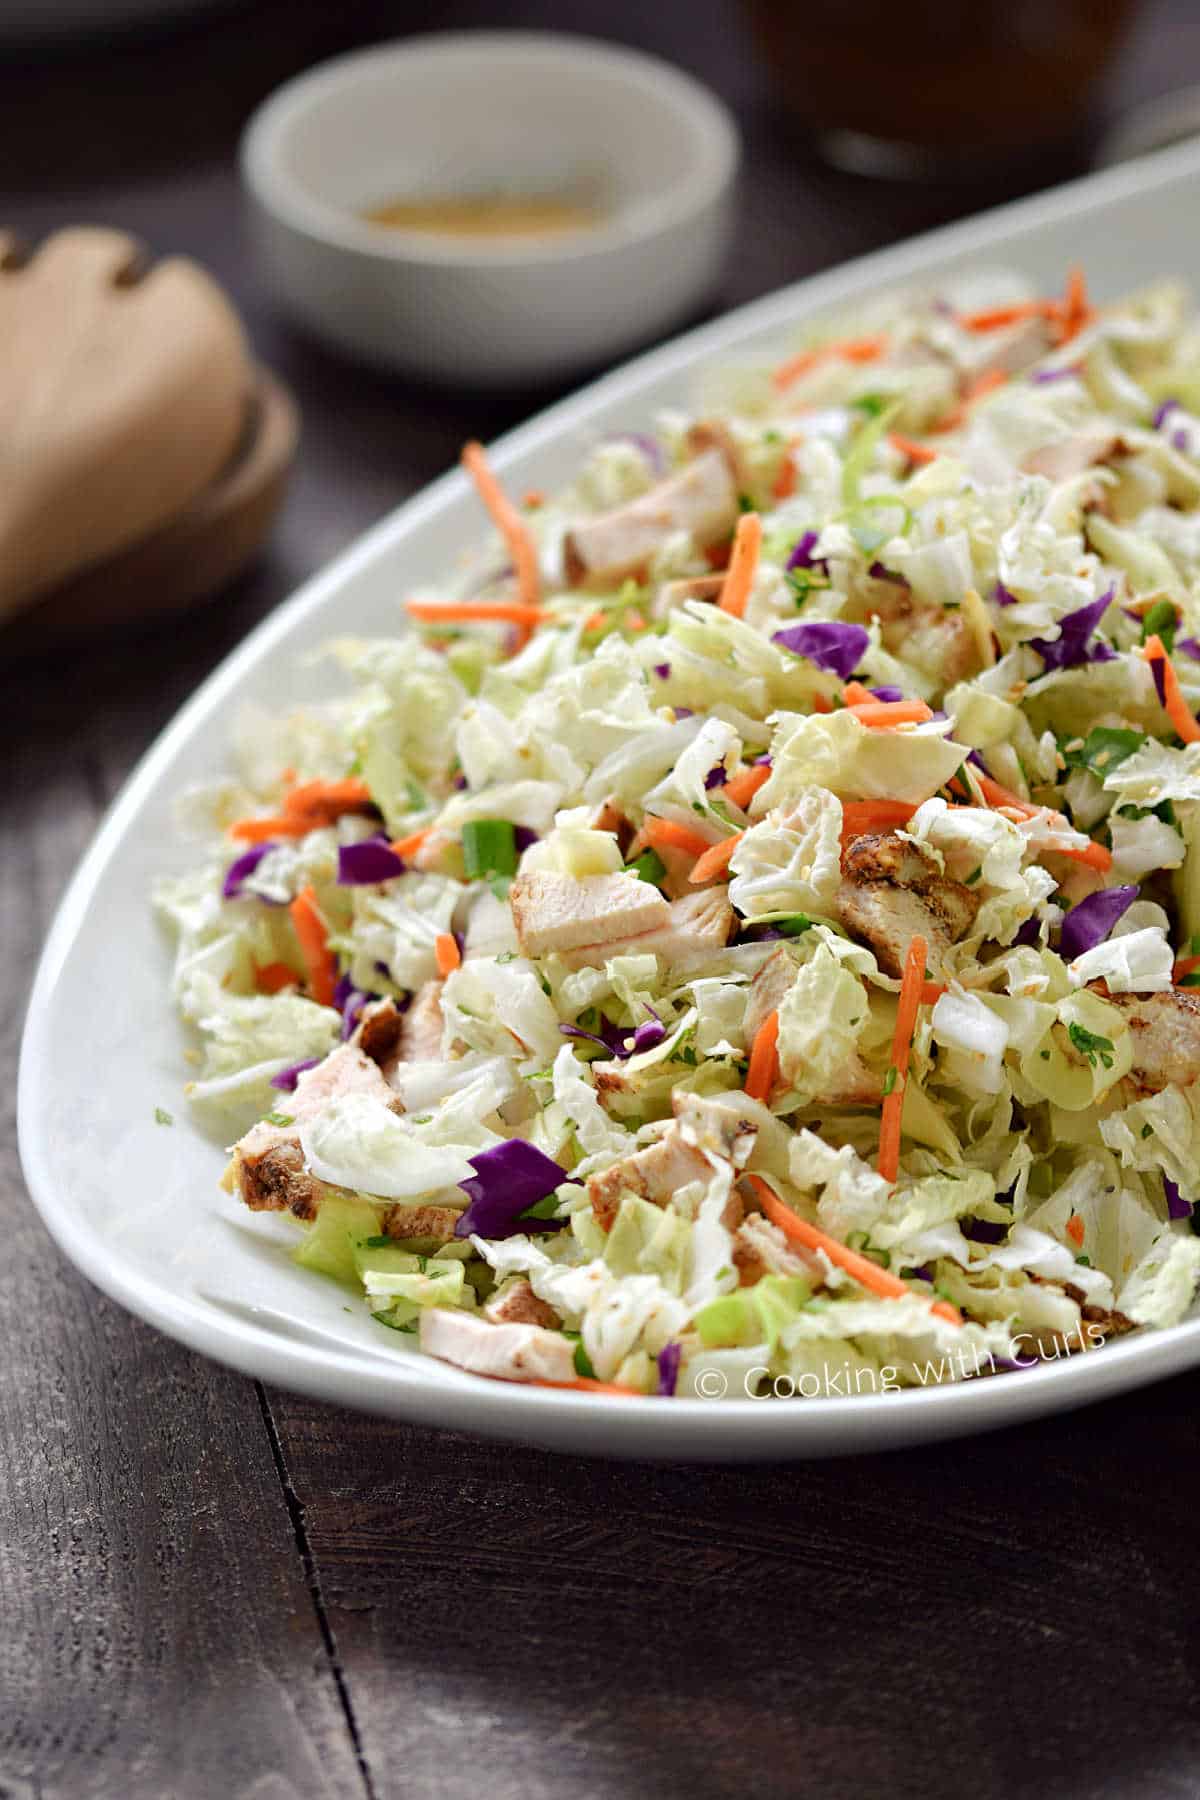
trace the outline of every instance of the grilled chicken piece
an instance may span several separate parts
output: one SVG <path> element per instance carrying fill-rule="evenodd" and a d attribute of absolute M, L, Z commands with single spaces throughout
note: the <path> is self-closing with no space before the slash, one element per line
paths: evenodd
<path fill-rule="evenodd" d="M 1025 456 L 1021 466 L 1025 472 L 1043 476 L 1055 484 L 1065 482 L 1093 467 L 1107 462 L 1127 449 L 1121 436 L 1105 430 L 1092 430 L 1077 433 L 1041 447 Z"/>
<path fill-rule="evenodd" d="M 734 1093 L 707 1097 L 678 1089 L 672 1096 L 672 1107 L 684 1142 L 697 1149 L 717 1156 L 729 1162 L 738 1170 L 744 1169 L 754 1148 L 759 1129 L 757 1119 L 748 1115 L 743 1096 Z"/>
<path fill-rule="evenodd" d="M 1200 1075 L 1200 991 L 1178 988 L 1151 994 L 1109 993 L 1104 983 L 1092 983 L 1092 990 L 1122 1011 L 1129 1024 L 1133 1041 L 1133 1067 L 1129 1078 L 1145 1092 L 1157 1092 L 1170 1083 L 1187 1086 Z"/>
<path fill-rule="evenodd" d="M 899 978 L 911 938 L 920 932 L 928 942 L 927 976 L 936 982 L 946 978 L 943 963 L 946 950 L 969 930 L 977 914 L 979 901 L 972 889 L 939 873 L 932 854 L 894 833 L 862 835 L 851 842 L 843 857 L 843 879 L 837 898 L 843 926 L 871 946 L 883 971 Z"/>
<path fill-rule="evenodd" d="M 295 1125 L 303 1124 L 331 1101 L 349 1093 L 364 1092 L 396 1107 L 396 1098 L 376 1064 L 355 1045 L 348 1043 L 338 1046 L 320 1065 L 300 1075 L 294 1093 L 283 1101 L 294 1125 L 276 1126 L 265 1120 L 258 1122 L 235 1146 L 225 1182 L 253 1210 L 285 1210 L 304 1220 L 315 1218 L 322 1189 L 321 1183 L 306 1170 Z"/>
<path fill-rule="evenodd" d="M 594 951 L 668 923 L 669 905 L 656 888 L 632 875 L 617 873 L 577 878 L 553 871 L 532 871 L 518 876 L 511 885 L 509 900 L 520 947 L 525 956 L 536 957 L 555 952 L 564 953 L 584 947 Z M 582 957 L 583 961 L 604 961 L 604 955 Z"/>
<path fill-rule="evenodd" d="M 816 1276 L 816 1286 L 824 1283 L 824 1267 L 815 1255 L 789 1242 L 778 1227 L 758 1213 L 750 1211 L 736 1233 L 733 1251 L 733 1262 L 739 1273 L 739 1286 L 750 1286 L 767 1274 Z"/>
<path fill-rule="evenodd" d="M 918 599 L 908 587 L 893 581 L 876 580 L 871 583 L 869 595 L 845 615 L 863 623 L 878 618 L 883 648 L 911 663 L 944 690 L 977 673 L 984 666 L 979 643 L 971 623 L 963 610 L 949 610 L 938 604 Z"/>
<path fill-rule="evenodd" d="M 457 1223 L 462 1215 L 460 1210 L 446 1206 L 415 1204 L 396 1204 L 386 1209 L 382 1221 L 382 1232 L 388 1237 L 405 1243 L 428 1242 L 441 1246 L 454 1240 Z"/>
<path fill-rule="evenodd" d="M 400 1031 L 396 1045 L 396 1060 L 407 1062 L 436 1061 L 442 1059 L 443 1017 L 441 1003 L 443 980 L 434 977 L 417 988 L 408 1010 L 403 1014 Z"/>
<path fill-rule="evenodd" d="M 420 1348 L 425 1352 L 473 1373 L 514 1381 L 573 1382 L 576 1378 L 573 1343 L 559 1334 L 532 1324 L 508 1323 L 494 1324 L 476 1315 L 457 1310 L 435 1308 L 422 1311 L 419 1327 Z"/>
<path fill-rule="evenodd" d="M 482 1307 L 483 1315 L 490 1323 L 532 1325 L 550 1329 L 557 1328 L 561 1322 L 555 1309 L 536 1295 L 529 1281 L 523 1277 L 516 1277 L 497 1290 Z"/>
<path fill-rule="evenodd" d="M 587 1185 L 595 1216 L 605 1231 L 610 1230 L 618 1213 L 622 1197 L 629 1193 L 664 1207 L 679 1188 L 696 1181 L 707 1185 L 714 1171 L 701 1151 L 686 1141 L 678 1127 L 674 1124 L 661 1139 L 589 1178 Z"/>
<path fill-rule="evenodd" d="M 610 587 L 641 570 L 674 532 L 687 531 L 700 546 L 715 542 L 733 529 L 738 515 L 738 487 L 728 459 L 721 449 L 709 448 L 664 482 L 622 507 L 602 516 L 583 520 L 565 535 L 563 545 L 565 575 L 570 586 Z"/>
<path fill-rule="evenodd" d="M 654 953 L 671 970 L 680 974 L 708 959 L 727 942 L 736 921 L 723 886 L 695 889 L 669 904 L 666 920 L 652 929 L 604 942 L 584 944 L 564 954 L 564 960 L 570 967 L 601 966 L 609 957 L 620 954 Z"/>
<path fill-rule="evenodd" d="M 363 1008 L 356 1028 L 350 1040 L 372 1061 L 382 1067 L 396 1056 L 403 1031 L 405 1015 L 393 999 L 389 997 L 369 1004 Z"/>

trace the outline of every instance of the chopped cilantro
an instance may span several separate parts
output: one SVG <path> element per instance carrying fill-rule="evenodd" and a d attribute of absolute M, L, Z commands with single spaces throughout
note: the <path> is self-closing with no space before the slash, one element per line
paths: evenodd
<path fill-rule="evenodd" d="M 982 876 L 982 870 L 980 866 L 976 866 L 965 878 L 965 884 L 969 886 L 974 886 L 979 882 Z"/>
<path fill-rule="evenodd" d="M 1086 768 L 1101 779 L 1141 748 L 1146 743 L 1146 735 L 1133 729 L 1099 726 L 1091 730 L 1085 740 L 1074 738 L 1059 746 L 1066 765 L 1072 768 Z"/>
<path fill-rule="evenodd" d="M 1114 1061 L 1114 1046 L 1113 1041 L 1099 1034 L 1094 1033 L 1076 1022 L 1071 1022 L 1068 1027 L 1068 1035 L 1073 1047 L 1095 1068 L 1098 1059 L 1105 1069 L 1112 1069 Z"/>
<path fill-rule="evenodd" d="M 584 1379 L 596 1379 L 595 1370 L 581 1339 L 575 1344 L 574 1357 L 574 1364 L 577 1375 Z"/>
<path fill-rule="evenodd" d="M 174 1122 L 172 1114 L 160 1106 L 156 1106 L 154 1112 L 154 1117 L 157 1124 L 167 1126 L 171 1126 Z"/>
<path fill-rule="evenodd" d="M 894 1065 L 890 1065 L 883 1082 L 882 1093 L 885 1098 L 893 1092 L 898 1076 L 898 1071 Z"/>
<path fill-rule="evenodd" d="M 293 1117 L 278 1111 L 272 1111 L 265 1116 L 265 1122 L 278 1127 L 286 1127 L 294 1123 Z"/>
<path fill-rule="evenodd" d="M 393 1241 L 388 1235 L 374 1235 L 362 1240 L 362 1246 L 369 1249 L 378 1249 L 390 1247 Z"/>
<path fill-rule="evenodd" d="M 660 857 L 652 850 L 647 850 L 628 866 L 628 871 L 634 874 L 640 879 L 658 887 L 666 875 L 666 869 Z"/>
<path fill-rule="evenodd" d="M 1178 613 L 1175 604 L 1167 598 L 1154 602 L 1145 615 L 1142 624 L 1141 642 L 1145 644 L 1151 636 L 1158 635 L 1168 655 L 1173 651 L 1175 635 L 1178 624 Z"/>

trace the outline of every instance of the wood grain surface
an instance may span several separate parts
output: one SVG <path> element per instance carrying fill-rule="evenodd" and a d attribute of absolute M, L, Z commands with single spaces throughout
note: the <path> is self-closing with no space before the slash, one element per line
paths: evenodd
<path fill-rule="evenodd" d="M 658 48 L 715 84 L 738 109 L 748 144 L 741 227 L 723 305 L 1072 170 L 1071 157 L 1003 186 L 880 188 L 821 170 L 783 126 L 732 6 L 633 5 L 394 6 L 263 0 L 149 41 L 0 60 L 0 222 L 32 237 L 81 218 L 109 223 L 210 265 L 248 318 L 257 354 L 297 391 L 306 425 L 297 478 L 267 560 L 231 594 L 155 632 L 0 672 L 0 1073 L 0 1800 L 289 1800 L 293 1796 L 539 1800 L 814 1794 L 832 1800 L 947 1796 L 1184 1800 L 1200 1795 L 1200 1669 L 1193 1493 L 1199 1474 L 1191 1379 L 992 1438 L 810 1467 L 661 1469 L 569 1459 L 388 1425 L 256 1388 L 137 1325 L 73 1274 L 33 1216 L 17 1167 L 12 1101 L 20 1020 L 40 938 L 72 865 L 127 769 L 196 683 L 262 614 L 374 519 L 448 465 L 465 435 L 491 436 L 548 396 L 448 394 L 369 376 L 292 335 L 273 318 L 241 234 L 234 152 L 239 125 L 270 86 L 319 56 L 396 31 L 477 23 L 565 25 Z M 1200 77 L 1200 17 L 1182 0 L 1149 8 L 1114 83 L 1124 103 Z"/>

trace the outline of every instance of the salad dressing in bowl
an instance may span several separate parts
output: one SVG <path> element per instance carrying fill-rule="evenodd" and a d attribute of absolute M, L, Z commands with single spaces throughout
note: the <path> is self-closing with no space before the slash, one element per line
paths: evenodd
<path fill-rule="evenodd" d="M 565 194 L 520 195 L 497 192 L 489 194 L 436 196 L 426 198 L 402 197 L 366 208 L 361 216 L 370 224 L 389 229 L 448 237 L 490 240 L 541 238 L 588 231 L 604 222 L 605 211 L 595 203 Z"/>

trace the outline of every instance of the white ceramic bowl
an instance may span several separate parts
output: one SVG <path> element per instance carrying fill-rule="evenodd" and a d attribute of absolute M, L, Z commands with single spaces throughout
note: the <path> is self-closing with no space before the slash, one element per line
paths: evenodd
<path fill-rule="evenodd" d="M 253 117 L 243 141 L 242 160 L 258 242 L 278 298 L 298 321 L 354 355 L 425 377 L 492 384 L 554 377 L 645 342 L 694 308 L 714 284 L 726 246 L 739 139 L 729 113 L 704 87 L 657 59 L 578 36 L 469 32 L 415 38 L 338 58 L 285 85 Z M 558 191 L 581 181 L 597 183 L 605 211 L 594 228 L 537 241 L 459 240 L 371 225 L 361 211 L 399 196 Z"/>

